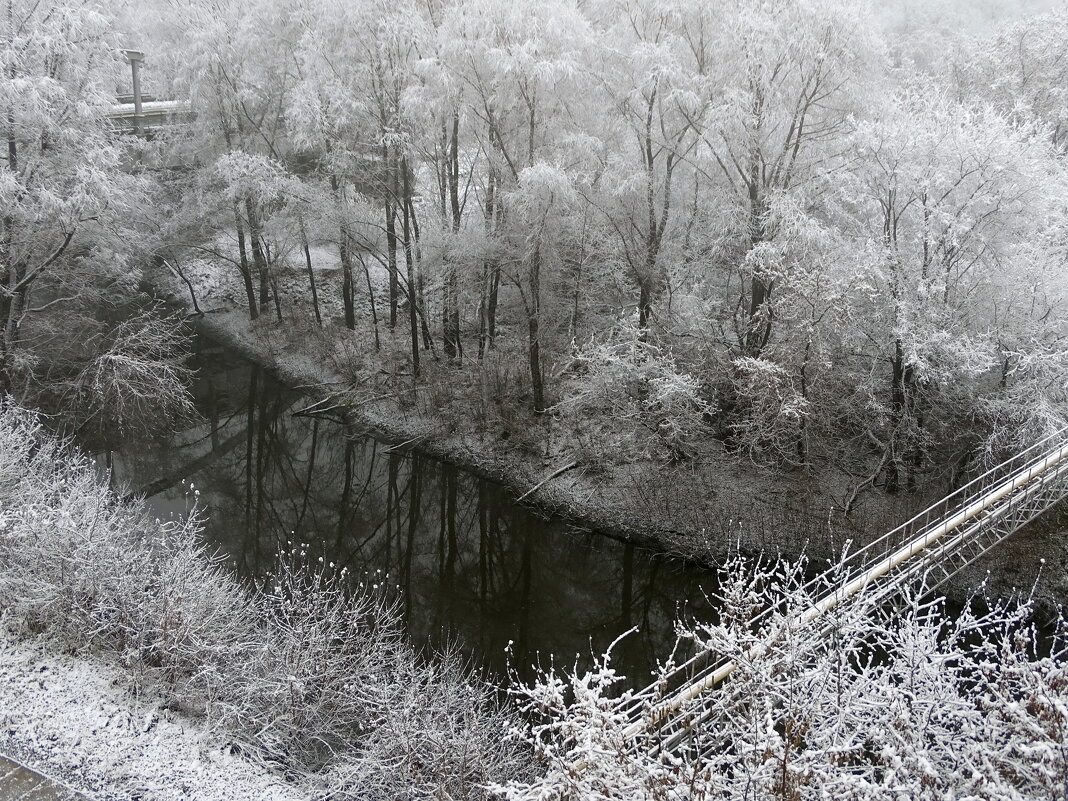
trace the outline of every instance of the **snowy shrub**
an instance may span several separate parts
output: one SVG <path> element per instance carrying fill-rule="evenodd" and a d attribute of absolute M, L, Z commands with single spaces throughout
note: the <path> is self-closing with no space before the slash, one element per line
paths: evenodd
<path fill-rule="evenodd" d="M 984 444 L 985 461 L 997 463 L 1005 454 L 1022 451 L 1034 443 L 1064 428 L 1068 422 L 1068 351 L 1034 344 L 1029 348 L 1006 354 L 1004 385 L 996 392 L 981 401 L 980 408 L 990 427 L 990 432 Z"/>
<path fill-rule="evenodd" d="M 791 462 L 797 460 L 798 446 L 809 411 L 808 401 L 798 391 L 790 374 L 785 368 L 765 359 L 741 357 L 733 361 L 732 387 L 736 402 L 736 415 L 731 424 L 731 433 L 739 448 L 755 457 L 769 458 L 775 461 Z"/>
<path fill-rule="evenodd" d="M 299 546 L 282 555 L 260 600 L 264 625 L 260 647 L 239 672 L 234 673 L 215 703 L 216 725 L 246 750 L 311 783 L 329 798 L 467 798 L 483 796 L 485 784 L 494 777 L 517 774 L 521 766 L 516 749 L 501 747 L 501 735 L 508 718 L 483 687 L 477 686 L 454 654 L 437 655 L 423 662 L 403 632 L 398 610 L 386 602 L 378 586 L 364 582 L 354 588 L 333 565 L 309 559 L 306 546 Z"/>
<path fill-rule="evenodd" d="M 179 689 L 209 666 L 238 666 L 244 658 L 239 644 L 250 642 L 255 628 L 247 612 L 248 596 L 206 553 L 195 518 L 163 523 L 151 518 L 142 504 L 122 502 L 103 485 L 92 462 L 73 448 L 47 435 L 32 415 L 9 407 L 0 414 L 0 465 L 22 475 L 17 483 L 0 479 L 0 604 L 8 624 L 53 634 L 77 650 L 114 649 L 138 677 L 152 671 Z"/>
<path fill-rule="evenodd" d="M 583 416 L 590 410 L 608 411 L 613 417 L 635 419 L 655 432 L 676 457 L 688 455 L 688 441 L 707 428 L 706 416 L 716 412 L 715 405 L 705 398 L 700 382 L 691 374 L 679 371 L 671 355 L 649 341 L 635 325 L 623 325 L 603 340 L 591 340 L 586 346 L 576 349 L 572 360 L 573 369 L 585 374 L 582 383 L 553 408 L 559 413 Z"/>
<path fill-rule="evenodd" d="M 452 654 L 424 662 L 403 634 L 398 614 L 373 588 L 351 586 L 331 565 L 309 564 L 304 549 L 283 555 L 266 591 L 258 594 L 243 586 L 206 552 L 195 517 L 163 523 L 148 516 L 144 505 L 111 494 L 89 458 L 45 432 L 35 416 L 8 403 L 0 411 L 0 622 L 13 630 L 53 637 L 70 649 L 87 652 L 107 650 L 117 653 L 136 685 L 154 684 L 186 711 L 203 716 L 222 740 L 302 781 L 323 798 L 482 797 L 489 782 L 522 773 L 516 748 L 500 742 L 508 717 Z"/>
<path fill-rule="evenodd" d="M 431 663 L 404 662 L 409 668 L 395 673 L 388 707 L 362 748 L 349 754 L 327 773 L 323 782 L 341 797 L 405 799 L 428 798 L 467 798 L 484 796 L 490 783 L 530 774 L 530 762 L 509 747 L 501 747 L 507 733 L 516 722 L 488 697 L 484 688 L 474 686 L 461 659 L 453 652 L 437 656 Z"/>
<path fill-rule="evenodd" d="M 110 323 L 97 320 L 95 316 L 75 309 L 62 316 L 44 316 L 33 321 L 33 335 L 40 345 L 24 359 L 20 358 L 11 385 L 13 395 L 26 405 L 49 410 L 62 429 L 77 432 L 86 440 L 105 442 L 117 436 L 150 436 L 174 430 L 174 425 L 197 417 L 189 390 L 193 372 L 185 364 L 188 353 L 188 332 L 177 317 L 154 307 L 122 312 L 121 318 Z M 78 338 L 75 346 L 59 347 L 72 336 Z"/>
<path fill-rule="evenodd" d="M 236 679 L 219 706 L 225 727 L 237 733 L 240 741 L 252 748 L 306 770 L 317 770 L 332 761 L 332 756 L 373 728 L 387 711 L 391 668 L 408 657 L 407 646 L 396 611 L 363 585 L 351 592 L 345 587 L 344 576 L 329 565 L 308 562 L 306 548 L 295 548 L 281 557 L 260 600 L 266 625 L 260 651 Z"/>
<path fill-rule="evenodd" d="M 546 672 L 533 685 L 518 688 L 533 722 L 514 734 L 533 747 L 545 771 L 536 781 L 510 782 L 495 789 L 508 799 L 886 799 L 994 799 L 1061 798 L 1068 779 L 1068 674 L 1062 636 L 1046 656 L 1026 604 L 972 605 L 951 619 L 939 600 L 925 600 L 921 592 L 906 593 L 893 612 L 850 603 L 820 618 L 817 627 L 797 625 L 798 615 L 815 601 L 804 588 L 801 566 L 747 564 L 738 559 L 725 567 L 715 600 L 723 611 L 715 623 L 680 627 L 680 639 L 734 661 L 734 670 L 722 685 L 701 697 L 700 722 L 690 724 L 690 740 L 666 754 L 658 748 L 657 698 L 641 707 L 637 722 L 646 734 L 629 744 L 624 732 L 635 722 L 618 711 L 634 694 L 625 691 L 618 703 L 610 690 L 622 679 L 610 669 L 609 656 L 587 674 Z M 758 611 L 773 605 L 777 613 L 758 619 Z M 698 708 L 690 701 L 681 712 L 695 713 Z"/>
<path fill-rule="evenodd" d="M 534 721 L 526 727 L 513 729 L 511 735 L 531 746 L 543 772 L 531 781 L 512 781 L 492 786 L 496 794 L 511 801 L 582 799 L 656 799 L 709 798 L 712 788 L 704 774 L 706 769 L 698 762 L 656 758 L 629 742 L 626 732 L 630 721 L 619 709 L 634 698 L 628 690 L 617 696 L 618 686 L 626 679 L 611 667 L 611 648 L 586 672 L 559 673 L 554 667 L 545 672 L 530 686 L 517 685 L 512 691 L 522 700 L 524 713 Z"/>

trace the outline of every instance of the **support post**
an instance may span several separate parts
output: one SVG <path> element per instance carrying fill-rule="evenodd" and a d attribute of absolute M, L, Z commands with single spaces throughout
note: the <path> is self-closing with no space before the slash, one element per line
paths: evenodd
<path fill-rule="evenodd" d="M 144 137 L 144 121 L 142 103 L 142 97 L 140 81 L 140 67 L 144 57 L 144 52 L 133 50 L 124 50 L 125 55 L 131 66 L 132 74 L 132 84 L 134 108 L 134 124 L 136 135 L 140 137 Z"/>

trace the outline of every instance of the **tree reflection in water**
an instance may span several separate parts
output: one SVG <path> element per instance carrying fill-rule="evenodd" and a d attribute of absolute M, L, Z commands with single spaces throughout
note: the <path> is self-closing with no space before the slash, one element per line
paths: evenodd
<path fill-rule="evenodd" d="M 298 393 L 285 388 L 260 368 L 206 345 L 195 394 L 206 421 L 159 450 L 142 447 L 115 456 L 117 478 L 132 487 L 148 487 L 161 514 L 183 507 L 185 486 L 194 481 L 209 518 L 205 535 L 233 560 L 236 570 L 256 581 L 272 568 L 277 550 L 289 541 L 308 543 L 314 556 L 395 588 L 414 638 L 435 645 L 454 639 L 473 659 L 500 675 L 506 666 L 505 647 L 512 641 L 513 665 L 524 679 L 534 661 L 571 666 L 579 653 L 585 661 L 633 625 L 640 630 L 618 647 L 615 664 L 641 684 L 674 642 L 673 622 L 680 608 L 702 615 L 707 606 L 698 583 L 709 576 L 599 535 L 575 531 L 560 521 L 546 520 L 519 506 L 506 488 L 420 454 L 398 451 L 330 420 L 292 415 L 309 401 Z"/>

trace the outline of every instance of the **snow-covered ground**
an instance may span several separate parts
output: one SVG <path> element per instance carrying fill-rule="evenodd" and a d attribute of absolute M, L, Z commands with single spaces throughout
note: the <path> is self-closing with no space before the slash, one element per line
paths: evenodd
<path fill-rule="evenodd" d="M 0 751 L 101 801 L 113 799 L 233 801 L 285 801 L 308 798 L 308 794 L 228 752 L 210 738 L 199 722 L 161 707 L 151 691 L 138 697 L 129 689 L 126 674 L 103 654 L 90 659 L 60 653 L 50 642 L 18 638 L 0 628 Z"/>

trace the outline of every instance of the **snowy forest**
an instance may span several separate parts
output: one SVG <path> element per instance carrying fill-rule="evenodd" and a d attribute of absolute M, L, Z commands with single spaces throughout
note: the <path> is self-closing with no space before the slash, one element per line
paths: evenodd
<path fill-rule="evenodd" d="M 545 3 L 533 8 L 504 3 L 335 3 L 324 2 L 172 3 L 131 7 L 114 20 L 93 5 L 38 7 L 21 27 L 9 11 L 10 132 L 4 197 L 15 269 L 5 280 L 3 383 L 24 393 L 92 390 L 93 381 L 48 352 L 50 306 L 71 295 L 115 298 L 149 266 L 179 272 L 204 292 L 228 292 L 253 317 L 275 317 L 308 338 L 322 325 L 326 344 L 352 373 L 372 366 L 422 377 L 440 394 L 494 396 L 568 420 L 626 419 L 637 433 L 622 446 L 685 459 L 710 437 L 758 460 L 791 467 L 834 462 L 890 492 L 922 483 L 984 438 L 990 447 L 1019 446 L 1058 426 L 1063 414 L 1061 316 L 1065 181 L 1064 16 L 997 15 L 928 3 L 874 10 L 851 3 Z M 167 164 L 171 170 L 129 170 L 129 145 L 110 136 L 106 110 L 130 84 L 120 45 L 143 49 L 142 89 L 158 98 L 187 100 L 196 118 L 147 142 L 140 164 Z"/>
<path fill-rule="evenodd" d="M 279 780 L 276 788 L 235 781 L 203 797 L 654 799 L 1062 798 L 1068 789 L 1068 686 L 1060 613 L 1035 621 L 1030 586 L 1011 599 L 966 600 L 980 585 L 956 585 L 951 605 L 918 580 L 894 595 L 829 608 L 814 638 L 806 611 L 823 603 L 809 567 L 869 541 L 1013 455 L 1063 436 L 1068 411 L 1068 7 L 1053 1 L 851 0 L 477 0 L 8 0 L 0 9 L 0 393 L 0 680 L 14 686 L 32 642 L 105 663 L 157 707 L 194 719 L 206 738 Z M 680 620 L 651 684 L 613 669 L 611 648 L 588 665 L 540 665 L 535 679 L 492 689 L 457 650 L 428 655 L 407 640 L 398 603 L 300 546 L 285 551 L 260 586 L 230 574 L 200 535 L 200 511 L 166 522 L 108 476 L 120 442 L 148 443 L 200 425 L 191 329 L 221 338 L 316 396 L 298 415 L 348 415 L 398 447 L 412 447 L 502 482 L 543 511 L 715 570 L 714 620 Z M 667 729 L 660 706 L 692 652 L 730 659 L 729 689 L 684 708 L 683 735 Z M 1065 572 L 1063 548 L 1047 543 L 1030 554 L 1040 571 Z M 14 735 L 0 735 L 0 755 L 35 751 Z M 88 797 L 128 797 L 78 783 L 68 764 L 63 776 Z M 246 514 L 253 506 L 253 436 L 249 430 Z M 1065 517 L 1053 509 L 1042 535 L 1059 534 Z M 1044 607 L 1061 603 L 1053 578 Z"/>

